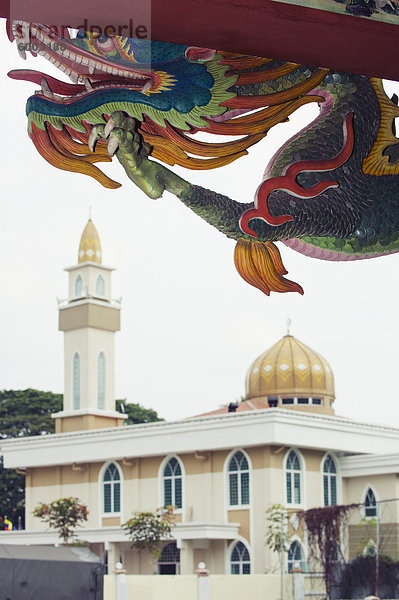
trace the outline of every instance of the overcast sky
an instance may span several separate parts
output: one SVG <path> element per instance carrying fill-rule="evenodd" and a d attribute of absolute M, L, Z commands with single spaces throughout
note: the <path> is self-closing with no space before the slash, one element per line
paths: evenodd
<path fill-rule="evenodd" d="M 252 361 L 285 334 L 287 317 L 292 319 L 291 333 L 327 358 L 335 374 L 337 415 L 399 426 L 398 339 L 399 255 L 341 264 L 307 258 L 280 244 L 280 250 L 290 278 L 302 284 L 306 294 L 273 294 L 269 298 L 242 281 L 233 264 L 234 243 L 212 228 L 170 195 L 152 202 L 128 180 L 116 159 L 104 169 L 124 185 L 118 190 L 108 190 L 87 176 L 60 171 L 48 165 L 35 149 L 26 132 L 25 102 L 35 89 L 35 84 L 10 80 L 5 74 L 12 68 L 41 69 L 60 78 L 60 73 L 45 60 L 29 58 L 25 63 L 7 39 L 2 20 L 0 46 L 0 81 L 2 87 L 0 253 L 1 298 L 0 325 L 0 389 L 22 389 L 30 387 L 57 392 L 63 391 L 63 334 L 57 331 L 57 297 L 67 297 L 67 275 L 62 269 L 76 263 L 80 236 L 88 218 L 89 206 L 101 239 L 104 264 L 114 266 L 113 297 L 122 296 L 122 328 L 116 339 L 116 396 L 154 408 L 163 418 L 174 419 L 212 410 L 243 396 L 245 375 Z M 186 179 L 250 203 L 269 158 L 299 125 L 314 117 L 316 107 L 302 109 L 292 123 L 278 126 L 249 155 L 227 168 L 201 173 L 180 170 Z"/>

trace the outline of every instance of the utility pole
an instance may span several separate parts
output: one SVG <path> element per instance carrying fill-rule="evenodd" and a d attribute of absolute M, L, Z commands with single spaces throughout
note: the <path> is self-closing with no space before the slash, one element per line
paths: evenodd
<path fill-rule="evenodd" d="M 375 592 L 374 592 L 377 597 L 379 596 L 379 566 L 380 544 L 380 516 L 379 503 L 377 500 L 376 505 L 376 573 Z"/>

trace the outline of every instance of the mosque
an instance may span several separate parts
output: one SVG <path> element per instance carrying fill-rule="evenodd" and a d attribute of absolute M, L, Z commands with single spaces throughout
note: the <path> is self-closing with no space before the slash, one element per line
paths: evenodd
<path fill-rule="evenodd" d="M 81 236 L 77 264 L 67 268 L 69 279 L 68 299 L 59 303 L 59 329 L 64 333 L 64 391 L 63 410 L 54 415 L 56 434 L 46 436 L 1 440 L 1 449 L 6 467 L 23 469 L 26 473 L 26 530 L 0 534 L 6 543 L 47 545 L 57 542 L 57 534 L 44 528 L 40 520 L 32 516 L 32 510 L 40 502 L 48 502 L 66 496 L 77 496 L 89 509 L 89 520 L 78 536 L 89 542 L 92 550 L 113 564 L 121 559 L 129 574 L 193 574 L 199 562 L 204 562 L 212 574 L 257 574 L 269 572 L 277 559 L 265 544 L 265 510 L 273 504 L 283 505 L 287 509 L 289 550 L 286 556 L 285 570 L 289 572 L 296 561 L 306 570 L 307 560 L 306 538 L 293 515 L 299 510 L 336 504 L 363 503 L 355 519 L 349 526 L 347 556 L 356 554 L 368 520 L 375 518 L 381 502 L 399 497 L 399 429 L 336 416 L 333 372 L 326 359 L 289 333 L 253 361 L 248 370 L 245 399 L 240 403 L 182 420 L 125 426 L 123 414 L 115 410 L 114 379 L 114 337 L 120 326 L 120 304 L 112 298 L 111 286 L 112 268 L 103 265 L 100 240 L 93 222 L 89 220 Z M 172 511 L 175 527 L 158 560 L 132 549 L 121 525 L 136 511 L 154 511 L 158 506 Z M 397 559 L 399 548 L 399 505 L 397 501 L 381 515 L 381 529 L 389 534 L 388 553 Z"/>

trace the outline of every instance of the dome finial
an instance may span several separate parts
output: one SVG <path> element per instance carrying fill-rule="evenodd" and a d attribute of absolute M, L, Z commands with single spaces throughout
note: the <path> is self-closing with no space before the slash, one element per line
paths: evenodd
<path fill-rule="evenodd" d="M 102 258 L 101 245 L 98 233 L 91 219 L 91 208 L 90 206 L 89 219 L 83 231 L 80 242 L 78 256 L 78 263 L 91 262 L 102 264 Z"/>
<path fill-rule="evenodd" d="M 290 327 L 292 323 L 292 322 L 291 318 L 288 318 L 286 323 L 287 327 L 287 334 L 285 335 L 290 335 Z"/>

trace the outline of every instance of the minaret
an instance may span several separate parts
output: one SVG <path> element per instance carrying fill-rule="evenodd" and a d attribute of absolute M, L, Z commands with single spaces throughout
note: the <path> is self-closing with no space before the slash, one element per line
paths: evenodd
<path fill-rule="evenodd" d="M 65 269 L 69 274 L 69 291 L 67 300 L 59 302 L 59 330 L 64 332 L 64 388 L 63 411 L 52 415 L 56 422 L 56 433 L 118 426 L 123 424 L 124 415 L 115 410 L 114 381 L 114 333 L 120 330 L 120 302 L 111 299 L 111 274 L 114 269 L 103 265 L 100 238 L 90 217 L 81 237 L 78 255 L 78 264 Z"/>

